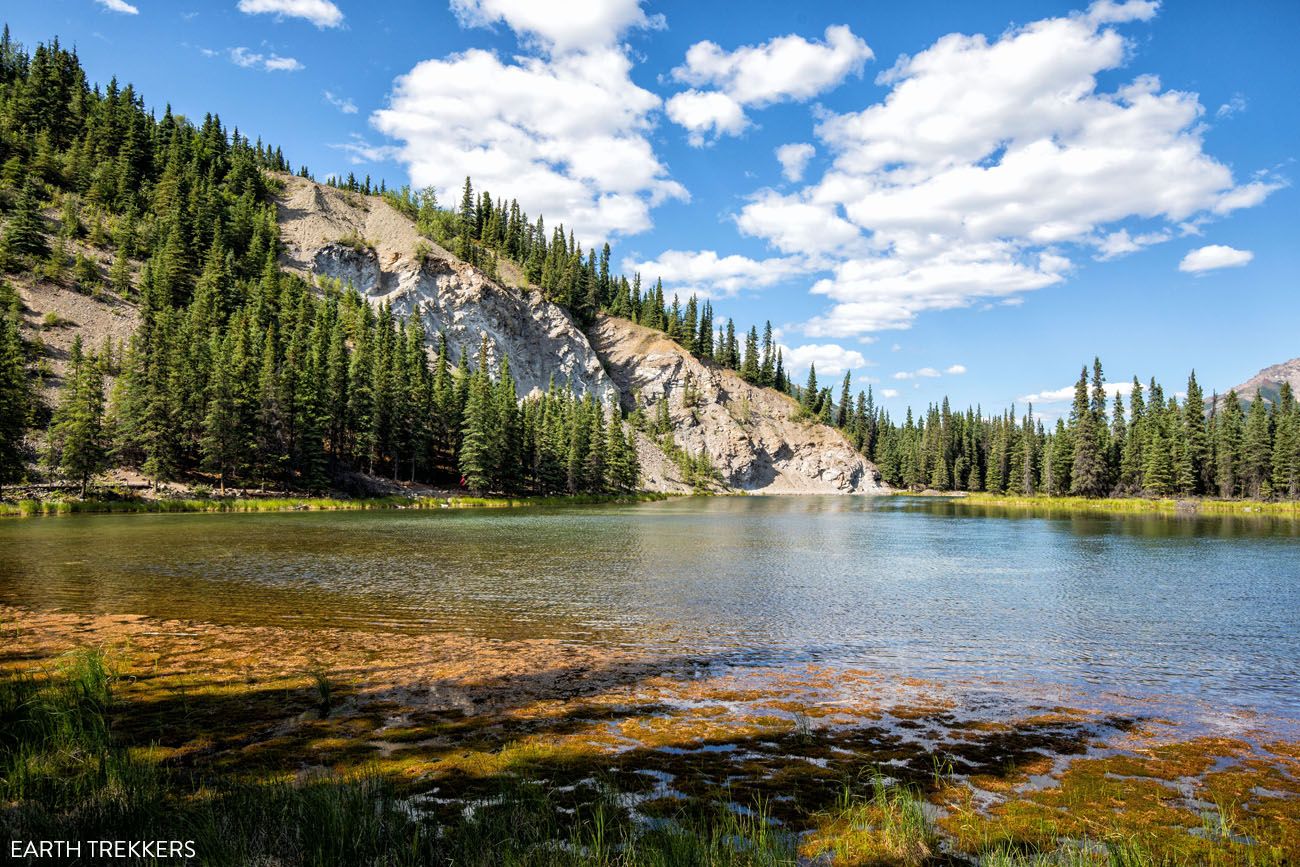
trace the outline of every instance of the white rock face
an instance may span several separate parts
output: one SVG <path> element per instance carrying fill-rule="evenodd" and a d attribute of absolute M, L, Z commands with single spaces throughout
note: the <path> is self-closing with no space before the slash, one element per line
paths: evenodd
<path fill-rule="evenodd" d="M 501 285 L 417 234 L 411 221 L 379 198 L 350 194 L 300 178 L 280 176 L 286 186 L 278 201 L 284 267 L 307 276 L 325 276 L 353 286 L 377 307 L 388 301 L 398 314 L 420 313 L 428 334 L 430 351 L 436 351 L 439 333 L 446 333 L 454 361 L 463 350 L 474 364 L 482 336 L 486 335 L 492 365 L 506 353 L 521 397 L 546 388 L 551 379 L 629 409 L 640 405 L 652 418 L 658 401 L 667 400 L 676 443 L 694 454 L 705 450 L 729 487 L 757 493 L 880 493 L 879 473 L 837 431 L 817 424 L 790 420 L 797 407 L 789 397 L 745 383 L 736 374 L 699 361 L 664 335 L 606 315 L 585 335 L 566 312 L 534 291 Z M 648 436 L 635 435 L 645 488 L 658 491 L 689 492 L 677 465 Z M 511 266 L 502 265 L 507 277 L 521 283 Z"/>
<path fill-rule="evenodd" d="M 286 190 L 279 200 L 281 236 L 286 245 L 285 266 L 306 275 L 328 277 L 353 286 L 377 307 L 388 301 L 401 316 L 418 311 L 427 332 L 430 351 L 436 351 L 440 332 L 446 334 L 454 364 L 463 350 L 474 366 L 483 334 L 487 336 L 490 363 L 495 367 L 506 354 L 521 397 L 546 389 L 552 376 L 560 386 L 566 382 L 579 394 L 593 393 L 606 402 L 617 398 L 616 390 L 581 330 L 563 309 L 543 298 L 540 293 L 502 286 L 417 234 L 410 221 L 382 200 L 348 194 L 298 178 L 286 179 Z M 417 259 L 417 246 L 425 252 Z"/>
<path fill-rule="evenodd" d="M 702 362 L 662 334 L 613 317 L 602 316 L 589 337 L 621 393 L 626 408 L 641 407 L 652 418 L 662 400 L 667 402 L 677 444 L 695 454 L 704 449 L 729 486 L 754 493 L 884 493 L 877 470 L 838 431 L 816 423 L 791 421 L 798 405 L 788 396 L 747 383 L 733 372 Z M 671 490 L 681 481 L 661 472 L 664 489 Z"/>

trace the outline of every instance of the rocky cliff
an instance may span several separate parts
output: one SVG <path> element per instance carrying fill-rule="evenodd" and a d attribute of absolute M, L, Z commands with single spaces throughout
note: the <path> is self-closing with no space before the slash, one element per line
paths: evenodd
<path fill-rule="evenodd" d="M 794 421 L 798 403 L 782 393 L 748 384 L 735 373 L 701 361 L 661 333 L 603 314 L 589 334 L 595 349 L 618 388 L 625 409 L 641 408 L 649 418 L 657 415 L 659 402 L 666 401 L 676 443 L 693 454 L 705 451 L 729 487 L 750 492 L 773 493 L 866 493 L 883 491 L 877 471 L 838 431 L 808 420 Z"/>
<path fill-rule="evenodd" d="M 353 286 L 376 306 L 388 301 L 399 315 L 420 314 L 432 344 L 441 332 L 447 335 L 453 361 L 465 350 L 473 364 L 483 335 L 487 335 L 490 361 L 494 366 L 505 353 L 522 396 L 547 388 L 551 376 L 582 394 L 593 392 L 604 401 L 616 398 L 615 389 L 581 330 L 563 309 L 544 299 L 538 291 L 515 288 L 487 279 L 482 273 L 421 236 L 409 219 L 380 198 L 362 196 L 323 186 L 302 178 L 284 176 L 285 187 L 277 202 L 285 268 L 305 275 L 327 277 Z"/>
<path fill-rule="evenodd" d="M 837 431 L 811 422 L 793 421 L 798 406 L 787 396 L 746 383 L 734 373 L 700 361 L 662 334 L 606 315 L 586 334 L 563 309 L 523 285 L 519 273 L 507 264 L 501 281 L 492 280 L 417 233 L 412 221 L 382 200 L 321 186 L 303 178 L 283 176 L 284 188 L 277 202 L 284 253 L 282 263 L 287 269 L 352 285 L 376 306 L 389 301 L 397 313 L 421 315 L 433 346 L 439 333 L 446 334 L 455 356 L 463 349 L 473 360 L 483 334 L 487 336 L 492 362 L 507 353 L 521 396 L 546 387 L 551 377 L 630 410 L 639 407 L 653 418 L 660 401 L 667 401 L 674 442 L 693 455 L 706 452 L 727 488 L 766 493 L 865 493 L 882 491 L 877 472 Z M 636 435 L 644 485 L 653 491 L 690 491 L 680 467 L 648 435 Z"/>

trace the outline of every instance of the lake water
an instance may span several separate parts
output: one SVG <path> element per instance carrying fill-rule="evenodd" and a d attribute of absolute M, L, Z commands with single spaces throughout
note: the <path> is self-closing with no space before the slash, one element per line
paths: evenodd
<path fill-rule="evenodd" d="M 88 612 L 133 613 L 231 623 L 339 626 L 412 632 L 452 631 L 494 638 L 548 637 L 721 659 L 731 666 L 842 665 L 940 681 L 1057 691 L 1066 698 L 1141 702 L 1178 713 L 1256 714 L 1263 725 L 1296 731 L 1300 719 L 1300 524 L 1266 519 L 1120 515 L 1015 516 L 925 498 L 751 497 L 678 499 L 637 505 L 479 511 L 90 516 L 0 521 L 0 603 Z"/>

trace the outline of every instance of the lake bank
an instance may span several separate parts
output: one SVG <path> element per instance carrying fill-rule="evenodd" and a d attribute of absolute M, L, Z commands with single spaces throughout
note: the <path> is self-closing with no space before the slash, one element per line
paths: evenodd
<path fill-rule="evenodd" d="M 1137 497 L 1103 498 L 1039 495 L 1030 496 L 993 494 L 978 492 L 925 492 L 923 496 L 972 507 L 992 507 L 1025 512 L 1090 512 L 1124 514 L 1253 516 L 1300 519 L 1300 501 L 1228 500 L 1201 498 L 1145 498 Z M 905 492 L 897 492 L 897 496 L 918 496 Z"/>
<path fill-rule="evenodd" d="M 460 856 L 459 863 L 492 863 L 479 852 L 507 853 L 529 863 L 610 863 L 623 845 L 623 863 L 661 863 L 673 853 L 712 853 L 713 863 L 790 863 L 834 854 L 836 863 L 920 864 L 940 855 L 1003 864 L 1033 864 L 1037 856 L 1118 852 L 1134 864 L 1282 864 L 1300 850 L 1300 743 L 1244 728 L 1235 736 L 1200 735 L 1143 715 L 1014 699 L 994 707 L 946 684 L 842 667 L 744 667 L 690 652 L 672 655 L 548 640 L 497 641 L 446 633 L 418 636 L 336 629 L 220 626 L 200 621 L 39 611 L 0 607 L 5 690 L 8 717 L 42 703 L 86 717 L 81 729 L 30 732 L 23 755 L 0 743 L 8 767 L 5 798 L 20 805 L 2 820 L 16 839 L 38 824 L 66 830 L 71 840 L 107 819 L 153 838 L 196 838 L 206 847 L 230 845 L 208 829 L 247 823 L 238 861 L 274 854 L 308 857 L 315 848 L 401 863 Z M 118 794 L 99 790 L 91 779 L 104 766 Z M 75 783 L 77 803 L 95 807 L 72 812 L 64 798 Z M 78 737 L 81 752 L 53 749 Z"/>
<path fill-rule="evenodd" d="M 0 501 L 0 517 L 32 517 L 83 514 L 257 513 L 263 512 L 318 511 L 366 511 L 396 509 L 427 510 L 431 509 L 504 508 L 656 502 L 676 495 L 656 492 L 638 492 L 629 494 L 507 497 L 477 496 L 394 496 L 363 498 L 302 497 L 153 498 L 89 499 L 25 499 L 14 502 Z"/>

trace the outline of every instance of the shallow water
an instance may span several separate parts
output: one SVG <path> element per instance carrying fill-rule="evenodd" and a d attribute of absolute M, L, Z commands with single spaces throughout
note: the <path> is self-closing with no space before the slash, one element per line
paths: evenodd
<path fill-rule="evenodd" d="M 132 613 L 218 622 L 462 632 L 493 638 L 553 637 L 576 642 L 609 643 L 733 664 L 853 666 L 977 687 L 1020 689 L 1143 706 L 1186 719 L 1221 713 L 1288 730 L 1300 724 L 1300 534 L 1295 522 L 1237 518 L 1133 515 L 1006 516 L 923 498 L 682 498 L 640 505 L 478 511 L 86 516 L 0 521 L 0 603 L 91 612 Z"/>

